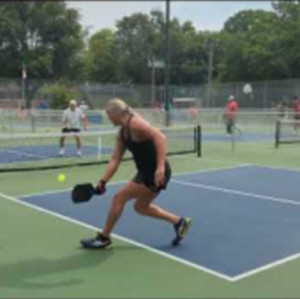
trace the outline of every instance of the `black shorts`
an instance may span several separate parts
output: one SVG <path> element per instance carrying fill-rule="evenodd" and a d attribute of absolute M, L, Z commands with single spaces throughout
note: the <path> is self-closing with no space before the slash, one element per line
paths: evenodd
<path fill-rule="evenodd" d="M 62 131 L 62 133 L 79 133 L 80 131 L 80 129 L 76 128 L 63 128 Z"/>
<path fill-rule="evenodd" d="M 145 172 L 139 171 L 132 180 L 132 181 L 136 183 L 145 185 L 147 187 L 152 191 L 156 193 L 158 193 L 162 190 L 166 189 L 172 173 L 171 168 L 169 162 L 166 162 L 165 165 L 165 181 L 163 186 L 157 187 L 155 184 L 155 171 L 147 172 Z"/>

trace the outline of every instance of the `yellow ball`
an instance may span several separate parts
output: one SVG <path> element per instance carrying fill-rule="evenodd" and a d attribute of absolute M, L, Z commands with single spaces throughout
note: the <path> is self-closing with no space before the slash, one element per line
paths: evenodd
<path fill-rule="evenodd" d="M 63 182 L 67 179 L 66 178 L 65 174 L 59 174 L 57 178 L 57 179 L 59 182 Z"/>

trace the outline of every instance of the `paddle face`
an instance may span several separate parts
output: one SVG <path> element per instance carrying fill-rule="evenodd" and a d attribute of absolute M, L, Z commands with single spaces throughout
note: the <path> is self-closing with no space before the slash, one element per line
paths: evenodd
<path fill-rule="evenodd" d="M 79 184 L 74 187 L 72 191 L 72 201 L 75 203 L 80 203 L 89 201 L 95 193 L 95 189 L 93 185 L 90 183 L 86 183 L 82 184 Z"/>

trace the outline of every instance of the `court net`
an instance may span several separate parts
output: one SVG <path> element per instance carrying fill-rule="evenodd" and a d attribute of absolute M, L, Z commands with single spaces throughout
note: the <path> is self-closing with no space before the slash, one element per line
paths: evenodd
<path fill-rule="evenodd" d="M 280 119 L 276 121 L 275 138 L 275 147 L 278 148 L 280 144 L 286 144 L 299 143 L 300 141 L 300 120 L 286 119 Z"/>
<path fill-rule="evenodd" d="M 111 130 L 96 132 L 67 133 L 27 134 L 0 135 L 0 172 L 24 171 L 50 169 L 77 166 L 92 165 L 107 163 L 113 151 L 117 134 L 117 130 Z M 193 153 L 199 152 L 200 144 L 200 129 L 193 126 L 177 127 L 167 128 L 162 130 L 167 138 L 168 148 L 167 155 L 171 155 Z M 64 155 L 60 156 L 60 137 L 66 136 Z M 75 136 L 79 137 L 81 141 L 81 156 L 78 156 Z M 132 159 L 130 152 L 126 151 L 123 159 L 128 160 Z"/>

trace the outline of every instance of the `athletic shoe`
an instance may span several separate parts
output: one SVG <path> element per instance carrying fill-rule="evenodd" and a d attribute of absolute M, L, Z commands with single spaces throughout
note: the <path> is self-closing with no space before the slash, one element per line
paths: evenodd
<path fill-rule="evenodd" d="M 82 154 L 81 150 L 77 150 L 77 151 L 76 153 L 79 158 L 80 156 L 81 158 Z"/>
<path fill-rule="evenodd" d="M 86 249 L 107 249 L 112 248 L 112 242 L 110 238 L 109 237 L 105 237 L 101 234 L 103 233 L 98 233 L 96 237 L 95 238 L 85 239 L 80 241 L 81 245 Z"/>
<path fill-rule="evenodd" d="M 185 236 L 186 235 L 191 224 L 191 218 L 181 218 L 179 222 L 178 223 L 174 225 L 174 228 L 176 233 L 176 237 L 173 239 L 172 244 L 173 246 L 177 246 Z"/>

